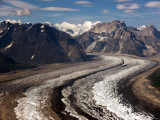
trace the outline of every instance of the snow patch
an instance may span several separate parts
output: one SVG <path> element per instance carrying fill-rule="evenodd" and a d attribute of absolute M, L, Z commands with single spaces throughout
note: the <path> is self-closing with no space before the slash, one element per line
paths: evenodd
<path fill-rule="evenodd" d="M 123 39 L 123 36 L 121 36 L 120 39 Z"/>
<path fill-rule="evenodd" d="M 41 25 L 41 32 L 44 32 L 45 30 L 44 31 L 45 25 Z"/>
<path fill-rule="evenodd" d="M 108 37 L 99 36 L 98 35 L 99 41 L 105 41 L 103 40 L 107 38 Z"/>
<path fill-rule="evenodd" d="M 26 31 L 30 30 L 32 27 L 31 25 Z"/>
<path fill-rule="evenodd" d="M 44 29 L 45 26 L 43 25 L 42 24 L 41 29 Z"/>
<path fill-rule="evenodd" d="M 147 26 L 143 25 L 139 27 L 137 27 L 138 30 L 142 30 L 146 28 L 146 27 Z"/>
<path fill-rule="evenodd" d="M 86 51 L 90 51 L 89 52 L 93 50 L 94 49 L 97 42 L 94 42 L 90 44 L 86 50 Z"/>
<path fill-rule="evenodd" d="M 35 58 L 35 55 L 32 55 L 31 60 Z"/>
<path fill-rule="evenodd" d="M 41 32 L 44 32 L 46 30 L 41 30 Z"/>
<path fill-rule="evenodd" d="M 3 49 L 3 51 L 5 51 L 10 48 L 11 48 L 14 42 L 13 40 L 12 42 Z"/>

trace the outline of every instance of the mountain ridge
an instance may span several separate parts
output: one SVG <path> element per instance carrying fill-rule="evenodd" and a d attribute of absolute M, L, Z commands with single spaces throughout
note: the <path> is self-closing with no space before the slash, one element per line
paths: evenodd
<path fill-rule="evenodd" d="M 73 62 L 84 61 L 86 56 L 86 55 L 81 47 L 76 40 L 66 33 L 57 30 L 57 29 L 50 27 L 47 25 L 39 23 L 33 24 L 35 25 L 29 24 L 20 24 L 14 23 L 16 24 L 13 24 L 7 29 L 0 33 L 0 50 L 2 53 L 18 62 L 32 63 L 35 64 L 42 64 L 60 62 Z"/>
<path fill-rule="evenodd" d="M 88 31 L 77 37 L 76 38 L 77 40 L 82 46 L 85 50 L 87 52 L 95 52 L 104 53 L 123 54 L 129 54 L 143 57 L 146 56 L 151 56 L 156 54 L 160 52 L 160 32 L 152 25 L 147 26 L 147 27 L 142 30 L 138 31 L 133 29 L 128 28 L 124 22 L 125 21 L 114 20 L 114 21 L 107 23 L 100 23 L 96 25 L 91 29 Z"/>

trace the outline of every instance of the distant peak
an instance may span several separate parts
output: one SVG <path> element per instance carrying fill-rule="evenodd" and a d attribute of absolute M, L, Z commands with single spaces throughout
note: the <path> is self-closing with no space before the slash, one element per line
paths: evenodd
<path fill-rule="evenodd" d="M 113 22 L 105 23 L 107 24 L 118 25 L 119 24 L 124 27 L 126 27 L 126 25 L 124 21 L 116 20 L 111 21 Z"/>
<path fill-rule="evenodd" d="M 146 28 L 146 27 L 147 26 L 143 25 L 139 27 L 137 27 L 138 30 L 142 30 Z"/>
<path fill-rule="evenodd" d="M 44 24 L 49 26 L 52 27 L 53 26 L 51 22 L 45 22 Z"/>
<path fill-rule="evenodd" d="M 158 31 L 156 27 L 153 25 L 149 25 L 144 29 L 154 31 Z"/>
<path fill-rule="evenodd" d="M 153 25 L 148 25 L 147 28 L 157 28 Z"/>
<path fill-rule="evenodd" d="M 124 21 L 116 20 L 111 21 L 114 23 L 122 23 Z"/>

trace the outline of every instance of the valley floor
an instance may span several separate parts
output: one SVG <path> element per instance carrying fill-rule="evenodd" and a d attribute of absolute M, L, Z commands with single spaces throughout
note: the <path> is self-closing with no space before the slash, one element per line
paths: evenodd
<path fill-rule="evenodd" d="M 5 120 L 32 120 L 36 119 L 41 120 L 56 120 L 60 119 L 71 120 L 80 119 L 84 120 L 88 119 L 99 120 L 121 119 L 128 120 L 145 120 L 154 119 L 154 116 L 147 112 L 156 113 L 155 109 L 160 108 L 159 103 L 160 99 L 160 95 L 159 90 L 151 86 L 148 79 L 145 78 L 159 66 L 152 68 L 156 63 L 151 61 L 130 57 L 119 55 L 120 56 L 108 55 L 97 55 L 97 59 L 82 63 L 70 64 L 58 64 L 43 66 L 35 69 L 23 71 L 19 71 L 16 73 L 0 74 L 0 83 L 0 119 Z M 149 111 L 147 107 L 152 108 L 153 111 Z"/>

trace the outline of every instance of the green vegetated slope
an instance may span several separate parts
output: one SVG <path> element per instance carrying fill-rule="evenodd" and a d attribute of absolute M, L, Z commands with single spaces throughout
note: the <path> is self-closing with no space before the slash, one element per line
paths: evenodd
<path fill-rule="evenodd" d="M 15 62 L 15 61 L 8 57 L 7 57 L 0 53 L 0 73 L 9 72 L 9 71 L 23 69 L 34 68 L 35 66 L 27 64 L 23 64 Z"/>
<path fill-rule="evenodd" d="M 153 85 L 157 87 L 160 87 L 160 68 L 158 69 L 152 73 L 149 77 L 149 78 L 152 82 Z"/>

